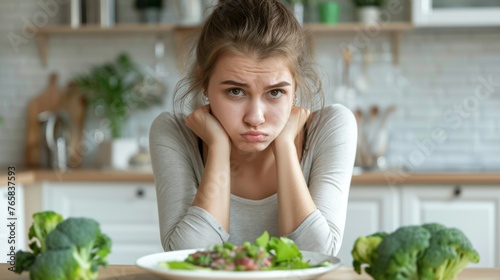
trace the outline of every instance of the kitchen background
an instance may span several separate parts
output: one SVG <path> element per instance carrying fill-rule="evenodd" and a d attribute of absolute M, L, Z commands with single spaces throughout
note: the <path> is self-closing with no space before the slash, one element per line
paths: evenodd
<path fill-rule="evenodd" d="M 486 80 L 500 81 L 500 34 L 498 28 L 430 28 L 410 30 L 402 33 L 400 45 L 400 64 L 398 68 L 391 64 L 390 38 L 383 34 L 369 37 L 371 64 L 366 72 L 361 71 L 363 58 L 359 52 L 354 54 L 351 69 L 351 81 L 357 91 L 357 104 L 366 115 L 370 106 L 376 105 L 383 109 L 392 104 L 396 106 L 396 111 L 388 117 L 389 141 L 387 147 L 387 166 L 419 171 L 472 171 L 500 170 L 500 103 L 498 82 L 480 99 L 474 96 L 476 88 Z M 0 128 L 0 166 L 14 165 L 23 166 L 23 158 L 26 129 L 26 114 L 28 102 L 47 87 L 49 73 L 55 72 L 59 75 L 58 83 L 61 89 L 65 88 L 71 79 L 88 71 L 92 66 L 113 60 L 118 53 L 126 52 L 141 66 L 153 71 L 157 62 L 154 51 L 156 36 L 152 33 L 115 34 L 58 35 L 51 36 L 47 43 L 48 64 L 45 68 L 41 65 L 36 38 L 27 38 L 15 48 L 12 44 L 12 33 L 20 35 L 27 22 L 32 22 L 44 12 L 43 3 L 56 2 L 47 0 L 35 1 L 0 1 L 0 92 L 1 106 L 0 113 L 4 120 Z M 357 47 L 363 43 L 358 37 L 365 31 L 354 33 L 315 34 L 315 55 L 324 79 L 328 103 L 332 103 L 341 83 L 342 47 L 348 44 Z M 172 36 L 167 33 L 162 37 L 165 45 L 164 54 L 160 59 L 161 71 L 157 73 L 166 86 L 164 102 L 147 110 L 134 112 L 127 122 L 123 137 L 138 138 L 147 131 L 154 117 L 164 110 L 172 110 L 172 93 L 179 76 L 176 66 L 176 55 Z M 133 1 L 119 0 L 118 4 L 117 23 L 138 21 L 133 7 Z M 48 24 L 68 23 L 67 5 L 56 5 L 58 11 L 48 17 Z M 340 21 L 355 21 L 354 7 L 351 1 L 343 0 L 341 4 Z M 405 7 L 402 11 L 392 14 L 391 21 L 408 21 L 411 17 L 408 1 L 395 2 Z M 88 137 L 94 137 L 98 126 L 98 118 L 90 111 L 84 131 Z M 83 157 L 83 167 L 97 166 L 96 141 Z M 161 16 L 163 22 L 171 23 L 175 22 L 172 4 L 167 1 Z M 436 132 L 447 137 L 442 143 L 431 143 Z"/>
<path fill-rule="evenodd" d="M 359 9 L 353 4 L 364 0 L 337 0 L 338 5 L 325 4 L 334 10 L 339 7 L 338 25 L 310 24 L 311 17 L 317 17 L 306 12 L 305 28 L 312 32 L 313 52 L 323 79 L 328 105 L 338 101 L 352 109 L 359 121 L 361 140 L 357 151 L 366 151 L 368 139 L 376 157 L 357 157 L 357 165 L 362 166 L 376 158 L 376 165 L 390 171 L 354 174 L 350 191 L 343 245 L 338 255 L 346 264 L 350 263 L 350 249 L 356 237 L 382 230 L 391 231 L 403 225 L 437 222 L 462 229 L 481 254 L 480 266 L 500 266 L 500 188 L 500 109 L 500 0 L 432 0 L 436 4 L 469 7 L 451 14 L 434 9 L 430 19 L 426 18 L 425 11 L 412 9 L 411 5 L 424 0 L 387 0 L 382 9 L 385 22 L 369 27 L 354 24 Z M 141 20 L 132 0 L 102 0 L 102 4 L 116 2 L 116 20 L 108 16 L 108 27 L 84 27 L 72 30 L 68 3 L 79 0 L 0 1 L 0 206 L 0 220 L 5 221 L 8 195 L 6 170 L 9 165 L 17 166 L 16 208 L 19 221 L 17 230 L 18 244 L 26 246 L 26 232 L 30 225 L 32 212 L 51 209 L 65 216 L 86 216 L 98 220 L 114 242 L 110 263 L 134 263 L 138 257 L 161 251 L 154 180 L 146 163 L 144 172 L 109 172 L 101 167 L 127 168 L 131 155 L 138 162 L 148 163 L 143 154 L 130 151 L 140 143 L 147 147 L 148 130 L 154 118 L 163 111 L 171 111 L 174 87 L 179 78 L 180 53 L 189 48 L 182 38 L 197 28 L 184 27 L 179 32 L 169 29 L 168 24 L 191 24 L 201 17 L 201 3 L 210 4 L 212 0 L 166 0 L 159 16 L 162 25 L 134 25 Z M 147 74 L 150 93 L 163 88 L 160 102 L 143 110 L 134 110 L 126 122 L 120 138 L 114 142 L 102 119 L 102 108 L 88 107 L 82 130 L 81 168 L 72 172 L 55 172 L 26 166 L 25 153 L 29 137 L 41 140 L 41 132 L 33 129 L 38 122 L 28 117 L 34 100 L 43 93 L 57 96 L 58 91 L 72 97 L 72 114 L 78 116 L 79 104 L 68 84 L 75 78 L 88 74 L 93 67 L 111 62 L 124 52 Z M 49 76 L 57 74 L 57 90 L 49 85 Z M 39 106 L 50 107 L 54 100 L 37 100 Z M 4 226 L 0 231 L 0 245 L 9 233 Z M 376 122 L 391 109 L 384 126 Z M 480 4 L 491 6 L 474 15 Z M 294 9 L 299 18 L 302 10 L 298 4 Z M 0 246 L 0 257 L 5 256 L 4 247 Z M 306 0 L 320 4 L 327 0 Z M 396 174 L 393 182 L 387 175 Z M 95 4 L 100 0 L 86 0 Z M 40 152 L 37 146 L 33 154 Z"/>

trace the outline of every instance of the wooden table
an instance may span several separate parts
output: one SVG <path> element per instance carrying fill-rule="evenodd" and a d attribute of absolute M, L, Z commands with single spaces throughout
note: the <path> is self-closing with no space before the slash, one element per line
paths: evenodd
<path fill-rule="evenodd" d="M 133 265 L 112 265 L 105 268 L 102 268 L 99 275 L 99 279 L 133 280 L 161 280 L 162 278 L 138 267 Z M 467 268 L 458 276 L 457 280 L 500 280 L 500 268 Z M 316 280 L 370 280 L 371 278 L 365 274 L 361 275 L 356 274 L 350 267 L 343 267 L 324 275 Z M 0 264 L 0 280 L 28 280 L 30 276 L 26 273 L 19 275 L 8 271 L 8 264 Z"/>

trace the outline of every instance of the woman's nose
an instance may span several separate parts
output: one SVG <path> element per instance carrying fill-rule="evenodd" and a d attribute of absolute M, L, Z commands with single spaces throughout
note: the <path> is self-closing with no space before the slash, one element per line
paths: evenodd
<path fill-rule="evenodd" d="M 265 122 L 264 113 L 264 104 L 258 100 L 254 100 L 249 103 L 249 104 L 247 108 L 247 111 L 244 118 L 244 122 L 253 127 L 255 127 Z"/>

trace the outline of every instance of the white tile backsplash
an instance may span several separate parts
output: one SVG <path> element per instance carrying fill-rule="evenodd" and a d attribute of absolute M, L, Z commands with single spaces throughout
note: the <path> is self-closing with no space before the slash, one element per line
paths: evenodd
<path fill-rule="evenodd" d="M 469 117 L 460 117 L 459 125 L 453 127 L 443 114 L 468 98 L 473 98 L 476 87 L 480 85 L 478 78 L 492 75 L 493 81 L 500 81 L 500 34 L 494 29 L 468 29 L 438 30 L 427 29 L 411 31 L 402 35 L 401 48 L 399 86 L 392 86 L 387 71 L 396 70 L 383 59 L 379 52 L 387 46 L 387 36 L 382 35 L 372 38 L 371 45 L 375 50 L 374 62 L 369 72 L 371 86 L 369 91 L 359 95 L 358 102 L 361 108 L 366 109 L 375 104 L 383 108 L 391 104 L 397 105 L 397 112 L 393 114 L 389 123 L 391 140 L 387 156 L 389 164 L 393 166 L 404 164 L 417 147 L 416 142 L 431 138 L 432 132 L 439 128 L 446 130 L 448 138 L 444 143 L 437 144 L 433 153 L 417 166 L 413 165 L 414 170 L 500 170 L 499 154 L 500 150 L 500 86 L 495 86 L 494 91 L 484 100 L 478 101 L 476 110 Z M 41 10 L 38 1 L 20 0 L 16 1 L 0 1 L 0 114 L 6 122 L 0 128 L 0 166 L 23 165 L 24 141 L 26 122 L 26 108 L 29 100 L 44 90 L 50 73 L 56 71 L 59 75 L 59 86 L 63 89 L 72 78 L 89 70 L 91 66 L 114 59 L 119 52 L 127 51 L 136 62 L 145 67 L 154 67 L 155 60 L 153 52 L 156 36 L 145 34 L 96 35 L 53 35 L 48 42 L 48 68 L 41 67 L 35 38 L 19 46 L 19 53 L 15 53 L 9 40 L 9 33 L 21 34 L 25 19 L 32 20 L 34 15 Z M 318 34 L 316 38 L 315 53 L 322 75 L 328 103 L 332 103 L 331 95 L 340 80 L 340 47 L 356 42 L 352 34 Z M 172 91 L 179 77 L 177 73 L 173 39 L 169 34 L 163 38 L 165 45 L 165 56 L 161 61 L 165 68 L 164 80 L 169 90 L 164 104 L 150 110 L 136 113 L 127 123 L 124 137 L 137 137 L 138 126 L 149 126 L 152 120 L 163 110 L 171 110 Z M 92 136 L 99 122 L 94 116 L 89 115 L 85 131 L 88 138 Z M 354 19 L 349 0 L 341 0 L 349 12 L 343 14 L 343 19 L 349 21 Z M 95 165 L 96 152 L 88 152 L 83 163 L 88 166 Z M 123 13 L 122 22 L 133 22 L 136 17 L 134 13 Z M 62 7 L 57 15 L 48 19 L 52 24 L 62 20 Z M 352 77 L 360 72 L 360 63 L 352 65 Z M 133 0 L 123 0 L 127 7 Z"/>

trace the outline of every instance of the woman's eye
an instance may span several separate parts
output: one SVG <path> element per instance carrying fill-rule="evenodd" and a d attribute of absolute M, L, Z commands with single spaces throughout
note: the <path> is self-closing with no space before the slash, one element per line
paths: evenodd
<path fill-rule="evenodd" d="M 278 90 L 272 90 L 268 93 L 271 98 L 280 98 L 283 94 L 284 93 L 283 90 L 276 89 Z"/>
<path fill-rule="evenodd" d="M 241 89 L 233 88 L 228 90 L 227 89 L 227 93 L 232 96 L 236 96 L 238 97 L 243 95 L 243 91 Z"/>

